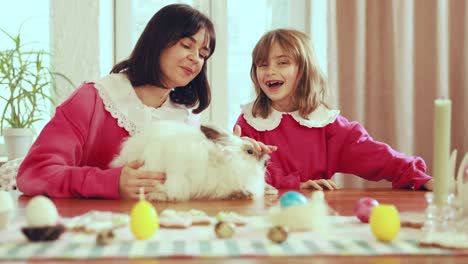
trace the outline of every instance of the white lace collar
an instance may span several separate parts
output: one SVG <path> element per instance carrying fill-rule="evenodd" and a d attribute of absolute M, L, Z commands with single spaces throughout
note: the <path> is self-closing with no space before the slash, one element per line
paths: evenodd
<path fill-rule="evenodd" d="M 191 113 L 191 109 L 181 105 L 173 103 L 170 99 L 166 100 L 161 107 L 157 108 L 150 107 L 143 104 L 136 94 L 129 80 L 125 75 L 121 74 L 110 74 L 96 81 L 95 86 L 99 94 L 103 101 L 106 110 L 118 121 L 118 125 L 126 130 L 131 135 L 138 133 L 148 124 L 157 120 L 179 120 L 190 125 L 199 125 L 199 116 Z"/>
<path fill-rule="evenodd" d="M 339 110 L 329 109 L 325 106 L 321 105 L 307 117 L 309 119 L 305 119 L 300 116 L 298 111 L 290 112 L 280 112 L 274 109 L 272 111 L 269 117 L 265 119 L 261 117 L 253 117 L 252 112 L 253 102 L 246 104 L 241 106 L 242 112 L 246 121 L 250 125 L 258 131 L 265 131 L 272 130 L 278 127 L 284 114 L 288 114 L 292 116 L 298 123 L 302 125 L 310 128 L 315 127 L 323 127 L 335 121 L 340 112 Z"/>

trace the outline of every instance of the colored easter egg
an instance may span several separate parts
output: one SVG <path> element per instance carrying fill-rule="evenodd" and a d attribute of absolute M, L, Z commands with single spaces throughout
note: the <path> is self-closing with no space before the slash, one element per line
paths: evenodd
<path fill-rule="evenodd" d="M 298 205 L 307 203 L 307 198 L 302 194 L 298 192 L 292 191 L 288 191 L 281 196 L 280 201 L 280 206 L 283 208 L 295 205 Z"/>
<path fill-rule="evenodd" d="M 397 208 L 393 205 L 385 204 L 381 204 L 374 207 L 371 213 L 369 221 L 370 227 L 372 232 L 376 239 L 380 241 L 387 242 L 391 241 L 398 235 L 400 228 L 400 221 L 399 214 Z"/>
<path fill-rule="evenodd" d="M 359 199 L 355 205 L 354 209 L 354 213 L 357 218 L 362 222 L 364 223 L 368 223 L 369 222 L 369 218 L 372 210 L 375 206 L 379 205 L 378 201 L 376 199 L 369 197 L 364 197 L 360 199 Z"/>
<path fill-rule="evenodd" d="M 130 228 L 136 239 L 145 240 L 151 237 L 159 228 L 159 224 L 158 215 L 156 210 L 153 205 L 144 199 L 140 198 L 140 200 L 132 209 L 130 215 Z"/>

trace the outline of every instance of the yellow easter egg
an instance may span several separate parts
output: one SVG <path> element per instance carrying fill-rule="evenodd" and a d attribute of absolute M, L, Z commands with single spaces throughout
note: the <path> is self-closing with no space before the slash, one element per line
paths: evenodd
<path fill-rule="evenodd" d="M 136 239 L 145 240 L 151 237 L 159 228 L 159 224 L 157 211 L 155 209 L 152 204 L 143 199 L 139 199 L 141 200 L 132 208 L 130 215 L 130 228 Z"/>
<path fill-rule="evenodd" d="M 385 204 L 381 204 L 374 207 L 371 213 L 369 221 L 370 227 L 373 234 L 378 241 L 388 242 L 392 240 L 398 235 L 400 228 L 400 221 L 399 214 L 397 208 L 393 205 Z"/>

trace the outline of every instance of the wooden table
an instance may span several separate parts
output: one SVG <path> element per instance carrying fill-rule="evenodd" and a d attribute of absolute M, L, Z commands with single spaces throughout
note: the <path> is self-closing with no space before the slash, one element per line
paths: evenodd
<path fill-rule="evenodd" d="M 43 263 L 80 263 L 106 263 L 110 262 L 125 263 L 233 263 L 237 264 L 246 263 L 355 263 L 361 264 L 365 263 L 388 264 L 411 263 L 468 263 L 468 256 L 402 256 L 342 257 L 322 256 L 300 257 L 281 257 L 267 258 L 263 257 L 251 258 L 194 258 L 156 259 L 128 259 L 64 261 L 47 261 Z M 353 214 L 354 205 L 358 199 L 367 196 L 375 198 L 381 203 L 388 203 L 396 205 L 400 212 L 411 211 L 422 211 L 427 207 L 423 191 L 379 189 L 343 189 L 332 191 L 325 191 L 325 197 L 330 206 L 342 215 L 348 216 Z M 268 208 L 278 202 L 278 196 L 272 195 L 258 201 L 194 201 L 182 203 L 153 203 L 158 211 L 168 208 L 179 210 L 188 210 L 195 208 L 205 211 L 208 215 L 214 215 L 220 211 L 233 211 L 245 216 L 258 215 L 265 213 Z M 128 213 L 136 201 L 124 200 L 67 199 L 53 199 L 61 216 L 70 217 L 86 213 L 91 210 L 98 210 Z M 18 215 L 24 215 L 24 209 L 31 197 L 18 196 Z M 310 191 L 303 191 L 305 195 L 310 196 Z"/>

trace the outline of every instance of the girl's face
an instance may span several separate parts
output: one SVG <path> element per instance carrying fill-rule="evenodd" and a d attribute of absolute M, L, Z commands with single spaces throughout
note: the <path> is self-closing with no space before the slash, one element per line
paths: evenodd
<path fill-rule="evenodd" d="M 180 87 L 186 86 L 190 82 L 200 73 L 206 58 L 210 55 L 209 44 L 205 39 L 205 29 L 200 29 L 196 34 L 190 37 L 182 38 L 173 45 L 163 50 L 160 57 L 160 66 L 165 86 L 169 88 Z"/>
<path fill-rule="evenodd" d="M 267 61 L 261 62 L 256 65 L 256 76 L 262 90 L 272 102 L 272 106 L 277 110 L 283 112 L 289 112 L 297 110 L 297 107 L 294 103 L 293 97 L 296 84 L 298 69 L 296 61 L 289 57 L 277 43 L 273 43 L 269 53 Z"/>

